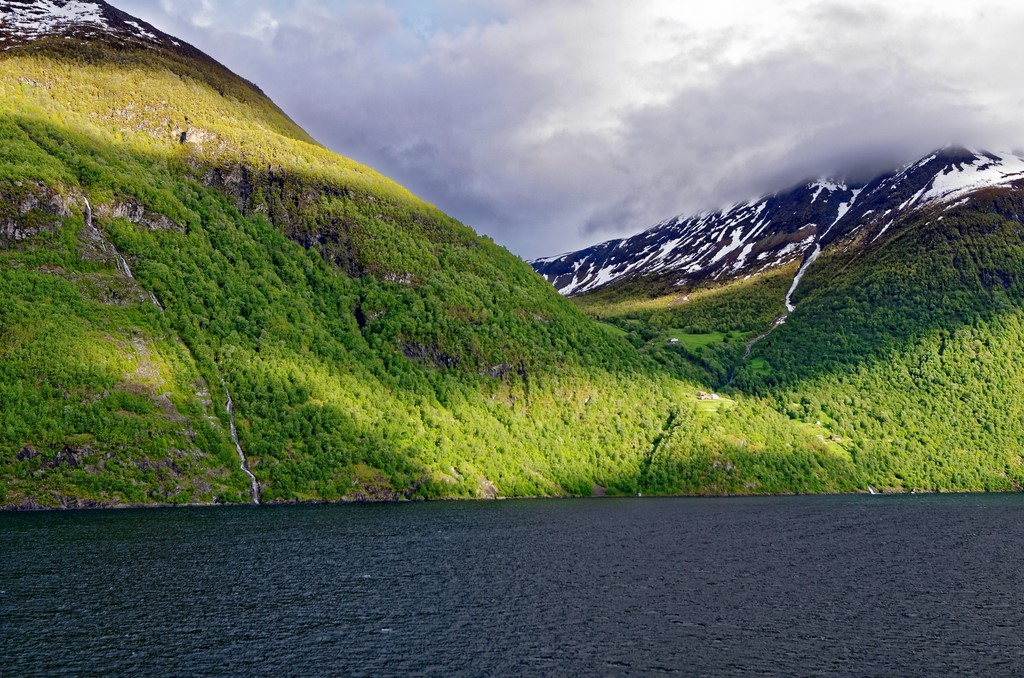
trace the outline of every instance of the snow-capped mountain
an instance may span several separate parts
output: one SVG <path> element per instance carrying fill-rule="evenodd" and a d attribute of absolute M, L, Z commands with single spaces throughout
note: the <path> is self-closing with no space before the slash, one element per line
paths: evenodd
<path fill-rule="evenodd" d="M 46 38 L 75 39 L 107 39 L 125 46 L 131 44 L 153 47 L 157 46 L 194 56 L 206 57 L 196 49 L 159 30 L 151 25 L 108 4 L 102 0 L 0 0 L 0 50 L 7 50 Z"/>
<path fill-rule="evenodd" d="M 632 278 L 667 277 L 674 285 L 683 286 L 701 281 L 723 281 L 756 273 L 806 257 L 851 234 L 867 230 L 871 242 L 885 235 L 893 224 L 914 211 L 932 206 L 957 204 L 975 191 L 996 186 L 1024 185 L 1024 157 L 1010 153 L 995 153 L 952 147 L 937 151 L 922 159 L 861 184 L 850 184 L 837 180 L 817 180 L 795 188 L 736 205 L 724 211 L 674 217 L 632 237 L 608 241 L 579 251 L 535 260 L 529 263 L 562 293 L 568 295 L 587 292 L 607 284 Z"/>

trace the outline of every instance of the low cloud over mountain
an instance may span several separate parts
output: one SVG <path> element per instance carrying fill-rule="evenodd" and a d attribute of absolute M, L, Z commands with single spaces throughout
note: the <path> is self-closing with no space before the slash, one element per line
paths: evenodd
<path fill-rule="evenodd" d="M 642 8 L 611 0 L 546 3 L 505 0 L 429 3 L 293 1 L 124 0 L 123 8 L 187 39 L 259 84 L 328 147 L 370 164 L 525 257 L 575 249 L 599 240 L 636 232 L 673 213 L 712 209 L 820 175 L 869 175 L 950 143 L 1013 149 L 1024 136 L 1019 116 L 1024 90 L 1015 74 L 1024 10 L 1009 2 L 953 3 L 725 2 L 697 11 L 674 2 L 644 3 Z"/>

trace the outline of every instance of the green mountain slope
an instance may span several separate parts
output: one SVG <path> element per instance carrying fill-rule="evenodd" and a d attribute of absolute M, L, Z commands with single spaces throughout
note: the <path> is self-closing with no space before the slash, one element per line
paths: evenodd
<path fill-rule="evenodd" d="M 575 298 L 576 303 L 590 314 L 627 331 L 634 342 L 676 371 L 788 417 L 793 425 L 821 428 L 824 444 L 847 452 L 853 475 L 860 482 L 886 491 L 1017 491 L 1024 485 L 1022 408 L 1024 404 L 1024 233 L 1019 215 L 1024 213 L 1024 191 L 1017 185 L 972 191 L 968 199 L 902 212 L 887 226 L 876 223 L 831 246 L 809 269 L 794 295 L 795 311 L 773 328 L 772 319 L 781 314 L 795 264 L 756 276 L 665 296 L 658 280 L 635 279 Z M 693 472 L 679 463 L 668 465 L 666 486 L 685 485 Z M 690 442 L 683 438 L 666 449 L 688 449 Z M 667 335 L 681 339 L 677 347 L 664 346 Z M 745 460 L 744 469 L 759 461 Z"/>
<path fill-rule="evenodd" d="M 1024 213 L 1024 194 L 1017 188 L 975 192 L 967 205 L 923 211 L 909 217 L 898 234 L 885 241 L 838 252 L 809 273 L 797 313 L 754 350 L 771 368 L 756 375 L 744 369 L 735 381 L 738 388 L 774 394 L 806 418 L 819 418 L 859 449 L 857 461 L 877 486 L 896 489 L 961 490 L 965 489 L 1018 490 L 1024 484 L 1022 408 L 1024 404 L 1024 238 L 1018 214 Z"/>
<path fill-rule="evenodd" d="M 468 497 L 649 492 L 854 491 L 860 483 L 844 448 L 821 443 L 819 434 L 752 400 L 696 401 L 698 387 L 636 348 L 623 333 L 595 323 L 562 298 L 523 262 L 370 169 L 318 146 L 255 88 L 189 48 L 139 44 L 118 37 L 49 37 L 0 53 L 0 483 L 0 504 L 23 507 L 251 501 L 250 488 L 230 434 L 229 394 L 234 404 L 239 441 L 264 501 Z M 668 440 L 685 440 L 687 449 L 665 456 Z M 680 483 L 666 470 L 685 467 L 688 476 Z M 740 474 L 733 457 L 752 460 Z"/>

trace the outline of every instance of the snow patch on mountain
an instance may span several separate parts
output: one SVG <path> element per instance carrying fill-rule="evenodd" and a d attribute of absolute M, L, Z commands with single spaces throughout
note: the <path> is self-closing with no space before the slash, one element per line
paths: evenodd
<path fill-rule="evenodd" d="M 818 232 L 816 224 L 827 218 L 830 222 L 841 200 L 851 201 L 851 190 L 843 183 L 822 180 L 799 188 L 800 195 L 809 199 L 814 208 L 791 213 L 789 204 L 774 195 L 744 202 L 722 212 L 673 217 L 632 238 L 609 241 L 580 252 L 563 254 L 536 260 L 530 263 L 564 294 L 578 294 L 624 278 L 660 274 L 677 277 L 669 283 L 678 286 L 697 279 L 718 279 L 750 274 L 794 261 L 813 242 Z"/>
<path fill-rule="evenodd" d="M 130 26 L 135 29 L 137 36 L 152 40 L 156 40 L 157 36 L 151 32 L 147 31 L 135 21 L 125 21 L 126 25 Z"/>
<path fill-rule="evenodd" d="M 846 190 L 846 185 L 840 182 L 836 182 L 828 179 L 820 179 L 808 186 L 815 191 L 811 199 L 812 205 L 823 191 L 833 192 L 839 190 Z"/>
<path fill-rule="evenodd" d="M 49 36 L 68 36 L 89 37 L 106 34 L 128 37 L 155 44 L 173 43 L 169 37 L 161 37 L 155 29 L 104 3 L 94 0 L 0 0 L 0 44 L 6 49 Z"/>
<path fill-rule="evenodd" d="M 1024 156 L 985 152 L 949 147 L 862 184 L 851 185 L 843 180 L 823 178 L 779 193 L 740 203 L 726 210 L 670 218 L 631 238 L 609 241 L 580 251 L 532 261 L 531 265 L 564 294 L 580 294 L 623 279 L 658 276 L 673 286 L 687 286 L 702 281 L 719 281 L 748 276 L 789 263 L 810 252 L 812 244 L 822 249 L 865 229 L 872 243 L 895 231 L 914 211 L 934 205 L 954 206 L 980 188 L 1006 186 L 1024 179 Z M 809 266 L 817 256 L 809 256 L 804 263 Z"/>
<path fill-rule="evenodd" d="M 7 33 L 22 38 L 30 39 L 60 32 L 63 29 L 74 26 L 109 28 L 100 6 L 92 2 L 72 0 L 62 3 L 58 0 L 38 0 L 34 2 L 5 2 L 0 5 L 0 27 Z"/>
<path fill-rule="evenodd" d="M 785 306 L 788 313 L 791 313 L 796 309 L 792 302 L 792 295 L 796 290 L 802 278 L 808 269 L 817 259 L 821 253 L 821 248 L 816 242 L 812 251 L 804 261 L 794 278 L 785 298 Z"/>
<path fill-rule="evenodd" d="M 57 28 L 71 24 L 90 24 L 106 27 L 106 22 L 102 14 L 101 7 L 94 3 L 75 0 L 70 0 L 62 5 L 54 0 L 38 0 L 31 3 L 9 2 L 1 9 L 3 22 L 7 28 L 24 35 L 54 32 Z"/>
<path fill-rule="evenodd" d="M 982 188 L 1007 185 L 1015 181 L 1024 179 L 1024 158 L 1016 155 L 975 152 L 975 158 L 971 163 L 956 164 L 935 176 L 928 191 L 920 199 L 922 204 L 939 200 L 950 201 L 972 191 Z"/>

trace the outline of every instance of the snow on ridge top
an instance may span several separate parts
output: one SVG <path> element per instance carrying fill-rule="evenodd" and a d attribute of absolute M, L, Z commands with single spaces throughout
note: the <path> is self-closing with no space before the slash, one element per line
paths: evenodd
<path fill-rule="evenodd" d="M 90 36 L 99 32 L 135 38 L 162 45 L 164 40 L 154 28 L 108 5 L 100 0 L 0 0 L 0 44 L 6 43 L 7 47 L 54 35 L 67 35 Z"/>
<path fill-rule="evenodd" d="M 57 0 L 36 0 L 32 2 L 21 2 L 13 1 L 0 4 L 0 26 L 22 37 L 33 37 L 53 33 L 63 28 L 75 25 L 89 25 L 104 28 L 109 28 L 101 6 L 93 2 L 82 0 L 68 0 L 64 2 Z"/>
<path fill-rule="evenodd" d="M 993 153 L 970 151 L 975 157 L 971 162 L 957 163 L 936 174 L 926 191 L 920 198 L 920 204 L 941 200 L 953 200 L 967 193 L 982 188 L 1009 184 L 1014 181 L 1024 179 L 1024 158 L 1014 154 Z"/>
<path fill-rule="evenodd" d="M 846 190 L 847 186 L 841 182 L 837 182 L 826 178 L 822 178 L 809 184 L 806 188 L 815 190 L 811 200 L 812 205 L 823 191 L 827 191 L 830 193 L 840 190 Z"/>
<path fill-rule="evenodd" d="M 133 28 L 140 37 L 146 38 L 152 40 L 156 40 L 157 36 L 150 32 L 145 30 L 138 22 L 134 21 L 125 21 L 125 23 Z"/>
<path fill-rule="evenodd" d="M 525 261 L 530 264 L 537 264 L 550 263 L 561 260 L 564 260 L 576 253 L 574 251 L 562 254 L 528 260 Z"/>
<path fill-rule="evenodd" d="M 876 240 L 884 236 L 908 212 L 938 204 L 938 210 L 959 204 L 981 189 L 1024 184 L 1024 153 L 998 153 L 951 145 L 865 182 L 848 183 L 841 178 L 823 176 L 778 193 L 733 204 L 716 212 L 703 211 L 688 217 L 681 215 L 665 220 L 641 233 L 574 252 L 530 262 L 564 295 L 585 293 L 616 280 L 657 275 L 674 285 L 748 275 L 790 262 L 796 257 L 810 257 L 812 243 L 825 247 L 867 226 Z"/>
<path fill-rule="evenodd" d="M 837 190 L 847 190 L 847 187 L 845 183 L 829 178 L 819 178 L 819 179 L 809 184 L 807 188 L 812 188 L 826 190 L 833 192 Z"/>

